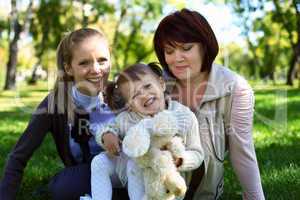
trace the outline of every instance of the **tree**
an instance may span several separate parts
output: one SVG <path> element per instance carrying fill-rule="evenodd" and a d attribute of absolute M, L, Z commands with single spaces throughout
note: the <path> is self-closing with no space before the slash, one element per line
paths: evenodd
<path fill-rule="evenodd" d="M 288 85 L 292 85 L 296 74 L 296 67 L 299 63 L 300 59 L 300 18 L 299 9 L 300 3 L 296 0 L 287 1 L 271 0 L 252 1 L 246 0 L 226 0 L 226 2 L 233 6 L 235 12 L 239 14 L 242 26 L 251 27 L 246 31 L 250 34 L 257 33 L 263 33 L 260 37 L 256 37 L 255 41 L 248 43 L 250 51 L 252 48 L 257 52 L 261 51 L 264 56 L 259 59 L 252 59 L 256 60 L 255 67 L 260 67 L 260 76 L 264 76 L 267 75 L 274 80 L 275 66 L 281 65 L 282 70 L 286 68 L 282 63 L 282 53 L 289 61 L 286 78 L 286 82 Z M 258 17 L 253 17 L 246 20 L 244 16 L 250 15 L 254 16 L 258 14 L 262 16 Z M 289 49 L 282 42 L 283 39 L 289 42 Z M 267 10 L 266 5 L 274 8 Z M 270 42 L 276 40 L 276 42 Z"/>
<path fill-rule="evenodd" d="M 11 4 L 10 25 L 10 31 L 9 29 L 10 34 L 8 35 L 13 35 L 13 36 L 9 43 L 9 56 L 7 64 L 7 69 L 4 90 L 9 90 L 15 88 L 16 76 L 17 57 L 18 53 L 18 41 L 20 37 L 20 33 L 24 31 L 29 25 L 31 12 L 32 12 L 33 0 L 30 0 L 27 8 L 25 12 L 25 16 L 21 25 L 20 20 L 21 22 L 19 11 L 18 13 L 17 7 L 16 0 L 11 0 Z"/>
<path fill-rule="evenodd" d="M 38 59 L 32 70 L 32 74 L 29 80 L 29 84 L 35 84 L 37 80 L 36 72 L 39 66 L 43 65 L 43 58 L 47 52 L 55 50 L 64 33 L 70 30 L 73 30 L 76 26 L 85 27 L 89 26 L 91 24 L 95 24 L 101 15 L 112 13 L 113 11 L 112 5 L 109 4 L 104 1 L 90 0 L 64 1 L 56 0 L 41 0 L 39 6 L 35 12 L 34 17 L 31 24 L 31 33 L 34 39 L 35 43 L 36 56 Z M 81 13 L 79 15 L 76 13 Z"/>
<path fill-rule="evenodd" d="M 118 18 L 115 22 L 115 30 L 113 39 L 112 50 L 112 54 L 114 62 L 114 69 L 117 71 L 126 66 L 130 63 L 140 62 L 145 60 L 149 56 L 153 53 L 152 40 L 152 35 L 154 31 L 152 26 L 151 28 L 151 23 L 159 17 L 162 13 L 162 9 L 165 1 L 161 1 L 149 0 L 151 1 L 134 0 L 130 1 L 120 0 L 119 5 L 116 9 L 119 14 Z"/>
<path fill-rule="evenodd" d="M 91 24 L 95 24 L 99 19 L 99 17 L 105 15 L 113 13 L 115 12 L 113 5 L 108 2 L 104 1 L 94 0 L 76 0 L 80 3 L 81 11 L 81 25 L 82 27 L 86 27 Z"/>
<path fill-rule="evenodd" d="M 286 83 L 289 85 L 293 85 L 293 81 L 295 77 L 296 73 L 296 67 L 300 62 L 300 7 L 299 9 L 300 4 L 297 0 L 293 0 L 288 2 L 285 2 L 285 4 L 281 3 L 280 4 L 278 0 L 273 0 L 276 10 L 276 12 L 274 16 L 274 19 L 278 22 L 282 24 L 282 28 L 286 30 L 289 35 L 289 38 L 290 44 L 292 48 L 292 54 L 290 60 L 289 67 L 287 75 L 287 79 Z"/>
<path fill-rule="evenodd" d="M 50 0 L 52 1 L 45 0 L 41 0 L 38 7 L 34 10 L 34 14 L 32 19 L 30 28 L 30 32 L 34 40 L 35 53 L 37 58 L 37 62 L 32 69 L 32 74 L 28 82 L 30 84 L 35 84 L 38 78 L 36 74 L 38 67 L 42 65 L 43 61 L 43 57 L 47 52 L 51 51 L 55 51 L 56 48 L 61 39 L 63 34 L 69 30 L 73 30 L 75 26 L 76 21 L 73 15 L 74 11 L 73 12 L 72 2 L 68 1 L 63 2 L 59 0 Z"/>

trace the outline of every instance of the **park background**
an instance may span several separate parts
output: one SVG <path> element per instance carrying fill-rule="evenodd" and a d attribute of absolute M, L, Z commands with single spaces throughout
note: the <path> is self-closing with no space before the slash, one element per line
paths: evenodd
<path fill-rule="evenodd" d="M 215 62 L 225 65 L 243 75 L 250 83 L 254 89 L 256 98 L 253 133 L 264 191 L 267 199 L 298 199 L 300 195 L 300 64 L 300 2 L 296 0 L 218 0 L 212 1 L 190 0 L 186 1 L 172 0 L 20 0 L 1 0 L 0 5 L 0 179 L 8 155 L 30 119 L 31 114 L 41 99 L 45 97 L 53 85 L 55 77 L 55 49 L 63 35 L 76 28 L 87 26 L 97 28 L 101 28 L 108 37 L 111 45 L 113 64 L 111 78 L 121 69 L 131 63 L 138 62 L 148 62 L 157 60 L 154 53 L 152 43 L 153 33 L 162 17 L 177 9 L 187 7 L 198 11 L 206 17 L 214 30 L 220 45 L 220 52 Z M 47 195 L 42 191 L 49 179 L 63 166 L 57 155 L 50 133 L 40 148 L 36 151 L 26 167 L 21 188 L 16 199 L 48 199 Z M 225 162 L 225 192 L 222 199 L 241 199 L 242 190 L 227 158 Z"/>

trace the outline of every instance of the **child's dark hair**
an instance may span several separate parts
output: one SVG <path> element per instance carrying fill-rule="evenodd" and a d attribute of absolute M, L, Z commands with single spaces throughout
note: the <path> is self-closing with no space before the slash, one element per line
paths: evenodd
<path fill-rule="evenodd" d="M 121 85 L 130 81 L 136 81 L 141 80 L 141 79 L 140 75 L 144 75 L 150 73 L 158 77 L 162 77 L 162 68 L 157 64 L 159 63 L 152 62 L 148 64 L 137 63 L 132 65 L 128 67 L 118 75 L 115 81 L 108 84 L 106 90 L 106 100 L 110 108 L 114 111 L 121 111 L 125 109 L 126 109 L 126 100 L 122 95 L 120 89 Z"/>

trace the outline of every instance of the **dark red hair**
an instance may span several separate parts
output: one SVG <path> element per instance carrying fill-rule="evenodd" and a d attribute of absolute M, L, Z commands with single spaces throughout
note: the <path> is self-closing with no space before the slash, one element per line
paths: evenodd
<path fill-rule="evenodd" d="M 200 13 L 187 9 L 183 9 L 172 13 L 162 19 L 157 28 L 154 35 L 154 48 L 159 61 L 165 70 L 166 70 L 172 75 L 169 70 L 167 64 L 165 60 L 164 51 L 165 45 L 168 44 L 174 46 L 176 42 L 182 43 L 193 42 L 201 43 L 203 47 L 204 55 L 202 67 L 200 72 L 206 71 L 210 72 L 213 62 L 218 53 L 219 49 L 218 43 L 214 33 L 211 27 L 207 21 Z"/>

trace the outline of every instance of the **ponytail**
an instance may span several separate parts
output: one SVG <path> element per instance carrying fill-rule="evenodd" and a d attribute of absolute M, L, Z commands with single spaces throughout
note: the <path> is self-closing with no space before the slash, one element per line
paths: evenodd
<path fill-rule="evenodd" d="M 126 102 L 124 98 L 122 96 L 119 90 L 118 85 L 114 82 L 110 82 L 107 86 L 105 92 L 107 103 L 110 108 L 114 111 L 120 111 L 124 109 L 126 104 Z"/>
<path fill-rule="evenodd" d="M 158 62 L 151 62 L 147 64 L 149 68 L 150 68 L 153 73 L 160 77 L 164 76 L 163 75 L 163 71 L 162 68 L 159 64 Z"/>

